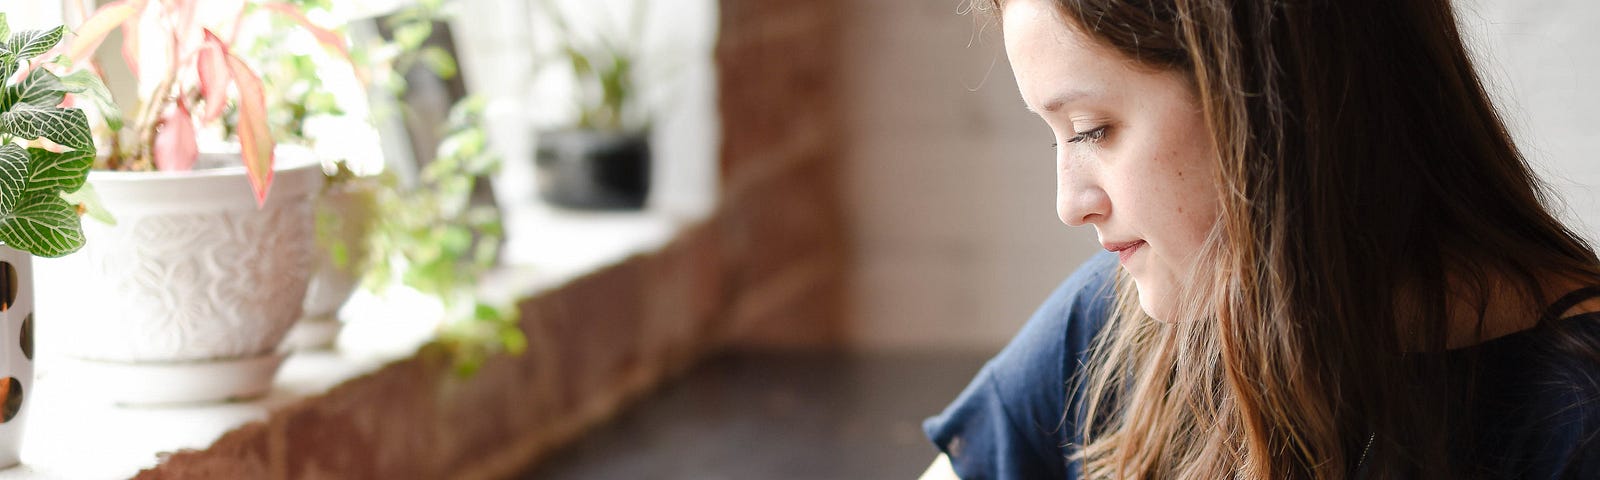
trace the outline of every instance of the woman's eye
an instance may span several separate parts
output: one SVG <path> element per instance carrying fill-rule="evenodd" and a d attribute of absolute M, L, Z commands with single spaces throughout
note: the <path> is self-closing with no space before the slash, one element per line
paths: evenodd
<path fill-rule="evenodd" d="M 1079 143 L 1084 142 L 1095 143 L 1103 139 L 1106 133 L 1107 127 L 1102 126 L 1077 134 L 1065 141 L 1068 143 Z"/>

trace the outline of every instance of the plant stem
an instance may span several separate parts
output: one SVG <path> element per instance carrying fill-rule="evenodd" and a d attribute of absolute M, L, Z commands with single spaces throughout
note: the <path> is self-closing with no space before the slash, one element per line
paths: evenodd
<path fill-rule="evenodd" d="M 178 78 L 178 64 L 175 58 L 173 63 L 154 92 L 151 101 L 141 107 L 135 127 L 138 134 L 139 144 L 135 146 L 135 154 L 133 162 L 129 167 L 133 170 L 153 170 L 154 165 L 153 156 L 153 147 L 157 134 L 161 111 L 174 99 L 170 93 Z"/>

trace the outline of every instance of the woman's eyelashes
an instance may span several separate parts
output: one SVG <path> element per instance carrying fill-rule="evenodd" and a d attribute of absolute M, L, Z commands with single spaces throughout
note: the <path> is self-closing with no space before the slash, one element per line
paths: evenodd
<path fill-rule="evenodd" d="M 1076 133 L 1071 137 L 1065 140 L 1065 143 L 1073 144 L 1078 143 L 1088 143 L 1092 144 L 1097 143 L 1106 137 L 1108 126 L 1101 126 L 1084 131 L 1080 133 Z M 1060 148 L 1060 143 L 1053 143 L 1052 148 Z"/>
<path fill-rule="evenodd" d="M 1107 130 L 1107 126 L 1101 126 L 1076 134 L 1072 137 L 1066 140 L 1067 143 L 1083 143 L 1081 142 L 1095 143 L 1104 138 Z"/>

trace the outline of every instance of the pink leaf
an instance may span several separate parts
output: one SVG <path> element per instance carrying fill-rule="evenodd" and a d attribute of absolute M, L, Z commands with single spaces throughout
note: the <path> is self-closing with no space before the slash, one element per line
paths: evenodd
<path fill-rule="evenodd" d="M 296 6 L 281 2 L 268 2 L 262 6 L 290 18 L 313 35 L 318 42 L 337 53 L 347 62 L 351 62 L 351 56 L 344 39 L 341 35 L 332 31 L 318 26 L 310 21 Z"/>
<path fill-rule="evenodd" d="M 88 58 L 98 47 L 113 29 L 130 21 L 137 22 L 137 14 L 143 10 L 145 2 L 132 3 L 124 0 L 110 3 L 101 7 L 78 27 L 68 55 L 73 64 L 77 64 Z"/>
<path fill-rule="evenodd" d="M 227 44 L 232 45 L 237 43 L 240 32 L 243 28 L 244 21 L 247 13 L 250 11 L 248 3 L 241 2 L 240 7 L 235 16 L 231 25 L 229 38 Z"/>
<path fill-rule="evenodd" d="M 229 54 L 226 58 L 228 68 L 238 93 L 238 125 L 237 132 L 241 145 L 241 156 L 249 175 L 259 206 L 264 205 L 273 178 L 274 144 L 267 121 L 264 90 L 261 80 L 247 65 L 236 56 Z"/>
<path fill-rule="evenodd" d="M 169 10 L 174 12 L 173 17 L 177 22 L 177 31 L 184 32 L 193 32 L 192 28 L 198 4 L 198 2 L 193 0 L 164 0 Z M 186 38 L 186 41 L 191 40 Z"/>
<path fill-rule="evenodd" d="M 140 70 L 139 66 L 138 51 L 140 40 L 140 15 L 134 15 L 122 23 L 123 41 L 121 54 L 132 75 L 137 79 Z M 144 2 L 142 0 L 140 3 L 142 11 Z"/>
<path fill-rule="evenodd" d="M 226 105 L 227 88 L 231 80 L 226 58 L 230 53 L 228 49 L 214 33 L 206 29 L 204 43 L 198 54 L 197 69 L 204 106 L 203 121 L 209 123 L 220 117 Z"/>
<path fill-rule="evenodd" d="M 175 103 L 171 109 L 162 116 L 154 144 L 154 161 L 158 170 L 165 171 L 183 171 L 192 170 L 198 158 L 198 151 L 194 126 L 190 112 L 180 103 Z"/>

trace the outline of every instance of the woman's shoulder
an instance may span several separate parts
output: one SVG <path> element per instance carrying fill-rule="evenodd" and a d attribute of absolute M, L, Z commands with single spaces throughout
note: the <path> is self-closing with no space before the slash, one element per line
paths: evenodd
<path fill-rule="evenodd" d="M 1556 320 L 1547 320 L 1533 328 L 1487 342 L 1476 351 L 1479 360 L 1488 366 L 1485 372 L 1487 384 L 1497 383 L 1522 387 L 1516 390 L 1546 394 L 1552 392 L 1568 392 L 1592 395 L 1591 401 L 1600 402 L 1600 312 L 1591 312 Z"/>
<path fill-rule="evenodd" d="M 1057 287 L 1036 311 L 1007 348 L 1022 345 L 1033 345 L 1075 354 L 1084 352 L 1106 323 L 1113 309 L 1117 268 L 1117 257 L 1109 252 L 1100 252 L 1089 259 Z"/>
<path fill-rule="evenodd" d="M 1000 353 L 989 361 L 946 411 L 924 422 L 925 433 L 949 458 L 954 470 L 964 478 L 1074 478 L 1063 449 L 1076 441 L 1075 415 L 1068 415 L 1070 399 L 1080 395 L 1070 387 L 1070 379 L 1085 359 L 1090 344 L 1106 323 L 1113 303 L 1116 257 L 1105 253 L 1093 256 L 1055 290 Z"/>
<path fill-rule="evenodd" d="M 1049 383 L 1064 384 L 1087 359 L 1088 350 L 1107 322 L 1114 304 L 1116 268 L 1116 256 L 1103 252 L 1090 258 L 1054 290 L 1000 354 L 992 360 L 994 373 L 1003 384 L 1013 383 L 1019 385 Z"/>
<path fill-rule="evenodd" d="M 1068 381 L 1087 358 L 1089 347 L 1107 322 L 1113 304 L 1116 257 L 1105 252 L 1090 258 L 1052 292 L 1001 352 L 989 361 L 978 375 L 991 382 L 991 386 L 1013 412 L 1022 416 L 1049 415 L 1051 423 L 1058 423 L 1061 413 L 1065 411 Z"/>

